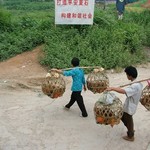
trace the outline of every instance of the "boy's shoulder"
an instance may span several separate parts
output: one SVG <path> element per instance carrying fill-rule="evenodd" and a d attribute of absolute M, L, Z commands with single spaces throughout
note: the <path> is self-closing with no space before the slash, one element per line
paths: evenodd
<path fill-rule="evenodd" d="M 77 72 L 81 72 L 84 73 L 84 70 L 83 69 L 79 67 L 74 67 L 76 68 L 71 69 Z"/>

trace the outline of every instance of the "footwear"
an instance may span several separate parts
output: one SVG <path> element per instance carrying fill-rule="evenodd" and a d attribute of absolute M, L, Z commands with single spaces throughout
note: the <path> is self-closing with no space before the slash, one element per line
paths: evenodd
<path fill-rule="evenodd" d="M 79 116 L 82 117 L 87 117 L 89 115 L 83 116 L 80 112 Z"/>
<path fill-rule="evenodd" d="M 71 109 L 65 106 L 63 106 L 63 109 L 67 110 Z"/>
<path fill-rule="evenodd" d="M 119 15 L 118 16 L 118 20 L 122 20 L 123 19 L 123 15 L 121 14 Z"/>
<path fill-rule="evenodd" d="M 130 141 L 134 141 L 134 137 L 131 137 L 131 138 L 127 136 L 125 136 L 121 137 L 125 140 Z"/>
<path fill-rule="evenodd" d="M 81 113 L 78 115 L 81 117 L 83 117 Z"/>

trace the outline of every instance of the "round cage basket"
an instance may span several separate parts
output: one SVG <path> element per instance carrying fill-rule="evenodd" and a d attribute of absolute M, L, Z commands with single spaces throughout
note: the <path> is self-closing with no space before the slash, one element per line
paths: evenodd
<path fill-rule="evenodd" d="M 104 70 L 98 69 L 94 69 L 93 72 L 92 72 L 88 75 L 87 79 L 86 83 L 87 81 L 87 86 L 88 90 L 92 91 L 94 93 L 102 93 L 109 85 L 109 80 L 107 76 L 104 72 L 101 72 Z"/>
<path fill-rule="evenodd" d="M 115 99 L 112 104 L 104 104 L 99 101 L 96 102 L 93 110 L 94 110 L 95 119 L 97 124 L 111 125 L 113 127 L 116 123 L 116 125 L 120 123 L 120 120 L 123 114 L 123 110 L 122 103 L 119 99 Z"/>
<path fill-rule="evenodd" d="M 142 94 L 140 101 L 143 106 L 148 110 L 150 111 L 150 86 L 148 85 L 143 89 Z"/>
<path fill-rule="evenodd" d="M 45 79 L 42 85 L 42 89 L 43 93 L 52 98 L 57 98 L 62 96 L 65 91 L 66 86 L 65 83 L 65 82 L 61 75 L 57 73 L 53 72 L 47 74 Z"/>

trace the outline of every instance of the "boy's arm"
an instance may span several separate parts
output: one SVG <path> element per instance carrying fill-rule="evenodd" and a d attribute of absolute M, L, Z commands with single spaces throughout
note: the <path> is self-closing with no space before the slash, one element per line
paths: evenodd
<path fill-rule="evenodd" d="M 64 71 L 60 69 L 51 69 L 51 71 L 55 71 L 55 72 L 63 74 L 65 76 L 71 76 L 75 75 L 75 74 L 74 70 Z"/>
<path fill-rule="evenodd" d="M 84 91 L 86 91 L 87 90 L 86 85 L 84 74 L 83 75 L 82 82 Z"/>
<path fill-rule="evenodd" d="M 105 90 L 108 91 L 114 91 L 122 94 L 126 94 L 126 91 L 124 89 L 117 87 L 109 87 Z"/>
<path fill-rule="evenodd" d="M 53 68 L 53 69 L 50 70 L 56 72 L 62 74 L 63 74 L 63 71 L 62 70 Z"/>
<path fill-rule="evenodd" d="M 85 83 L 83 86 L 84 91 L 88 90 L 87 89 Z"/>

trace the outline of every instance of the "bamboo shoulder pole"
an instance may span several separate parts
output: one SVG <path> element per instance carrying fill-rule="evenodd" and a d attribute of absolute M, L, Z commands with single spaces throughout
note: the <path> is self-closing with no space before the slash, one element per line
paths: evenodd
<path fill-rule="evenodd" d="M 132 84 L 142 82 L 150 80 L 150 78 L 146 79 L 145 79 L 134 82 L 128 84 L 122 85 L 119 87 L 124 87 Z"/>
<path fill-rule="evenodd" d="M 99 66 L 89 66 L 85 67 L 83 66 L 81 67 L 77 67 L 80 68 L 84 69 L 97 68 L 98 69 L 99 68 L 103 68 Z M 63 70 L 64 71 L 73 69 L 74 67 L 70 68 L 65 68 L 60 70 Z"/>
<path fill-rule="evenodd" d="M 93 68 L 96 69 L 100 69 L 101 71 L 105 71 L 103 70 L 105 69 L 100 66 L 86 66 L 88 67 L 83 66 L 82 67 L 78 67 L 78 68 L 87 69 Z M 59 70 L 65 71 L 70 70 L 75 68 L 76 67 L 72 67 L 70 68 L 58 69 Z M 47 72 L 51 72 L 53 70 L 51 69 Z"/>

